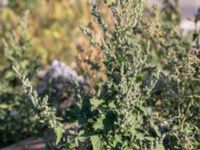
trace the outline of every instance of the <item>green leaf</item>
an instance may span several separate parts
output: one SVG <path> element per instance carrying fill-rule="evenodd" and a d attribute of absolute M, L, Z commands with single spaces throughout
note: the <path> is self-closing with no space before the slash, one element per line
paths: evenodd
<path fill-rule="evenodd" d="M 13 106 L 14 105 L 10 105 L 2 103 L 1 105 L 0 103 L 0 109 L 6 109 L 11 110 Z"/>
<path fill-rule="evenodd" d="M 94 98 L 90 100 L 91 104 L 93 108 L 94 109 L 98 108 L 104 101 L 101 99 L 96 99 Z"/>
<path fill-rule="evenodd" d="M 134 143 L 132 143 L 132 147 L 136 150 L 139 150 L 140 148 L 140 146 Z"/>
<path fill-rule="evenodd" d="M 101 140 L 99 136 L 97 135 L 93 136 L 90 137 L 93 149 L 94 150 L 102 150 L 103 149 L 102 146 Z"/>
<path fill-rule="evenodd" d="M 157 146 L 156 144 L 156 149 L 154 150 L 165 150 L 164 146 L 162 145 L 164 144 L 158 144 Z"/>
<path fill-rule="evenodd" d="M 54 127 L 54 131 L 56 136 L 56 145 L 60 142 L 63 134 L 63 127 L 60 123 L 55 129 Z"/>
<path fill-rule="evenodd" d="M 138 133 L 134 136 L 136 136 L 136 139 L 141 140 L 145 139 L 144 138 L 144 135 L 142 133 Z"/>
<path fill-rule="evenodd" d="M 113 141 L 113 147 L 117 147 L 115 146 L 119 143 L 123 143 L 122 136 L 117 134 L 116 134 Z"/>
<path fill-rule="evenodd" d="M 109 111 L 106 115 L 104 120 L 103 121 L 104 129 L 107 130 L 112 129 L 114 126 L 114 124 L 116 117 L 113 112 Z"/>
<path fill-rule="evenodd" d="M 100 118 L 99 117 L 95 123 L 94 123 L 93 127 L 95 130 L 100 129 L 100 130 L 104 129 L 104 122 L 103 122 L 105 118 L 105 116 L 103 115 L 101 115 Z"/>
<path fill-rule="evenodd" d="M 147 138 L 147 140 L 152 142 L 156 139 L 155 138 L 151 137 L 145 137 L 146 140 Z"/>
<path fill-rule="evenodd" d="M 110 102 L 108 105 L 110 109 L 115 109 L 116 107 L 117 106 L 113 103 L 115 102 Z"/>
<path fill-rule="evenodd" d="M 158 137 L 161 137 L 161 134 L 159 128 L 152 122 L 151 121 L 151 126 L 155 132 Z"/>

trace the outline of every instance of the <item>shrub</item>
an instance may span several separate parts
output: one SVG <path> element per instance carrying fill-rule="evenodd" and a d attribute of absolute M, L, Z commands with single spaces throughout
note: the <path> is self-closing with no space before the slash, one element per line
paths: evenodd
<path fill-rule="evenodd" d="M 104 34 L 100 40 L 95 39 L 93 32 L 88 28 L 82 28 L 83 33 L 89 37 L 92 45 L 97 45 L 101 50 L 106 71 L 107 80 L 102 82 L 97 88 L 95 93 L 86 91 L 85 92 L 75 79 L 71 86 L 73 90 L 76 103 L 72 110 L 72 117 L 77 130 L 69 129 L 65 133 L 59 121 L 54 127 L 50 123 L 55 120 L 55 113 L 52 118 L 48 114 L 52 113 L 51 109 L 46 109 L 45 115 L 41 117 L 41 113 L 37 113 L 41 120 L 48 120 L 46 123 L 54 130 L 57 136 L 57 141 L 59 149 L 95 149 L 97 150 L 106 149 L 197 149 L 200 147 L 199 120 L 200 77 L 199 66 L 200 62 L 199 53 L 199 36 L 198 32 L 193 32 L 194 40 L 189 37 L 182 37 L 175 24 L 177 20 L 170 17 L 174 23 L 166 21 L 169 11 L 160 16 L 157 11 L 151 11 L 144 15 L 144 2 L 141 0 L 116 0 L 110 3 L 105 0 L 105 4 L 109 7 L 112 12 L 113 25 L 107 24 L 102 13 L 94 3 L 92 9 L 92 14 Z M 26 91 L 33 104 L 36 102 L 43 108 L 47 107 L 47 103 L 42 101 L 32 90 L 31 86 L 26 86 L 26 81 L 19 73 L 18 75 L 22 80 Z M 32 105 L 35 110 L 40 109 L 37 105 Z M 148 17 L 149 13 L 153 16 Z"/>
<path fill-rule="evenodd" d="M 22 17 L 24 18 L 18 19 L 18 26 L 16 30 L 19 32 L 10 33 L 4 40 L 4 57 L 6 64 L 0 66 L 0 125 L 0 140 L 1 138 L 0 146 L 11 143 L 31 135 L 38 135 L 36 128 L 38 128 L 35 116 L 32 110 L 29 106 L 29 102 L 26 97 L 26 96 L 22 91 L 21 84 L 13 71 L 12 66 L 15 65 L 19 69 L 30 79 L 34 79 L 35 73 L 37 66 L 37 60 L 29 55 L 29 51 L 31 47 L 30 38 L 26 29 L 26 23 L 27 17 Z"/>

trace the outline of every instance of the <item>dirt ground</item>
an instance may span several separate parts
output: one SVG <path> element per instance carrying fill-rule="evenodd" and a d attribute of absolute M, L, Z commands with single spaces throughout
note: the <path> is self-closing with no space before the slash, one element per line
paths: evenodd
<path fill-rule="evenodd" d="M 45 150 L 45 144 L 44 140 L 45 139 L 32 137 L 21 141 L 17 143 L 6 147 L 1 149 L 0 150 Z"/>

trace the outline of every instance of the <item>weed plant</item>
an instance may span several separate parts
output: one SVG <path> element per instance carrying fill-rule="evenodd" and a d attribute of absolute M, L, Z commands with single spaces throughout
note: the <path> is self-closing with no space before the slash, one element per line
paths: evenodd
<path fill-rule="evenodd" d="M 100 40 L 95 38 L 93 31 L 88 28 L 81 28 L 84 34 L 89 37 L 91 44 L 98 46 L 101 50 L 103 57 L 103 62 L 106 69 L 107 79 L 97 86 L 96 92 L 85 91 L 81 88 L 76 80 L 72 81 L 71 87 L 73 90 L 75 101 L 75 105 L 72 110 L 73 123 L 76 125 L 76 129 L 68 129 L 64 133 L 65 129 L 57 118 L 51 108 L 49 108 L 46 100 L 40 99 L 34 91 L 29 81 L 15 69 L 24 86 L 24 90 L 31 101 L 37 116 L 45 123 L 54 130 L 57 137 L 57 149 L 82 149 L 105 150 L 109 149 L 114 150 L 148 149 L 152 150 L 173 149 L 177 150 L 200 149 L 200 126 L 199 122 L 200 110 L 200 75 L 199 68 L 200 64 L 199 35 L 199 30 L 195 31 L 191 34 L 194 38 L 186 37 L 182 37 L 176 25 L 177 18 L 168 21 L 169 10 L 160 15 L 157 10 L 149 11 L 151 17 L 145 15 L 144 0 L 116 0 L 112 2 L 104 0 L 105 6 L 109 7 L 112 14 L 113 25 L 108 25 L 101 10 L 93 2 L 92 7 L 92 14 L 95 20 L 102 30 L 103 35 Z M 170 5 L 165 5 L 170 9 L 175 9 Z M 198 14 L 195 21 L 198 22 Z"/>
<path fill-rule="evenodd" d="M 13 64 L 26 76 L 31 80 L 36 76 L 36 69 L 38 65 L 37 60 L 29 55 L 29 51 L 31 48 L 31 44 L 29 35 L 27 31 L 27 15 L 19 19 L 18 19 L 16 32 L 9 33 L 3 40 L 4 45 L 4 49 L 3 53 L 4 57 L 6 63 L 0 67 L 0 140 L 0 146 L 12 143 L 21 139 L 28 137 L 32 135 L 38 135 L 40 127 L 37 122 L 34 114 L 30 106 L 29 107 L 30 102 L 28 101 L 27 96 L 23 93 L 22 86 L 19 80 L 16 76 L 12 68 Z"/>

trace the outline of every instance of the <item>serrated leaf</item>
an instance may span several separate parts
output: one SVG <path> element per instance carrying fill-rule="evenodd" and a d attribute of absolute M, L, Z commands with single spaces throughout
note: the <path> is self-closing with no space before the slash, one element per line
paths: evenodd
<path fill-rule="evenodd" d="M 109 108 L 114 109 L 117 107 L 115 106 L 114 102 L 111 102 L 107 105 L 109 105 Z"/>
<path fill-rule="evenodd" d="M 93 109 L 95 109 L 101 105 L 104 101 L 100 99 L 91 99 L 90 101 L 92 105 Z"/>
<path fill-rule="evenodd" d="M 101 140 L 98 135 L 94 135 L 96 136 L 92 136 L 90 137 L 93 149 L 94 150 L 102 150 L 103 148 L 102 147 Z"/>
<path fill-rule="evenodd" d="M 143 140 L 144 139 L 144 135 L 142 133 L 138 133 L 135 135 L 138 140 Z"/>
<path fill-rule="evenodd" d="M 63 128 L 61 124 L 59 125 L 55 128 L 54 127 L 54 131 L 56 136 L 56 145 L 60 142 L 63 134 Z"/>
<path fill-rule="evenodd" d="M 101 115 L 101 117 L 97 119 L 98 120 L 94 123 L 93 127 L 95 130 L 100 129 L 100 130 L 104 129 L 104 125 L 103 120 L 104 122 L 105 116 L 103 115 Z"/>
<path fill-rule="evenodd" d="M 113 142 L 113 147 L 114 147 L 119 143 L 123 143 L 122 138 L 122 136 L 121 136 L 117 134 L 116 134 L 114 139 Z"/>
<path fill-rule="evenodd" d="M 162 144 L 158 144 L 157 146 L 156 144 L 156 149 L 154 150 L 165 150 L 164 146 Z"/>

